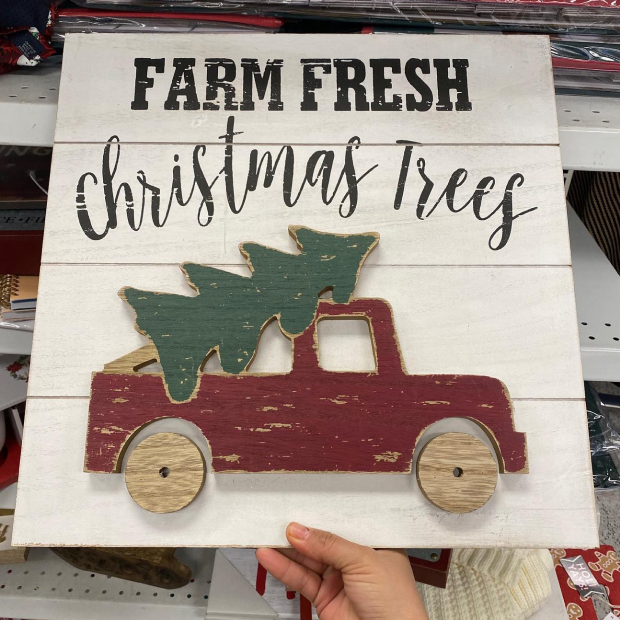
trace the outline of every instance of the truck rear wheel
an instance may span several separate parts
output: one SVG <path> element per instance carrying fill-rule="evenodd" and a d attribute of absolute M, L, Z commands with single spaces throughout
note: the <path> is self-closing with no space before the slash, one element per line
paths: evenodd
<path fill-rule="evenodd" d="M 477 509 L 487 503 L 496 488 L 498 475 L 496 462 L 486 445 L 471 435 L 460 433 L 445 433 L 430 440 L 421 451 L 417 461 L 416 474 L 421 489 L 426 498 L 437 507 L 452 513 L 466 513 Z"/>
<path fill-rule="evenodd" d="M 133 450 L 127 462 L 125 473 L 125 480 L 128 491 L 136 503 L 146 510 L 157 513 L 170 513 L 180 510 L 192 502 L 200 492 L 204 484 L 206 467 L 202 452 L 192 441 L 180 435 L 172 433 L 160 433 L 149 437 L 143 441 Z"/>

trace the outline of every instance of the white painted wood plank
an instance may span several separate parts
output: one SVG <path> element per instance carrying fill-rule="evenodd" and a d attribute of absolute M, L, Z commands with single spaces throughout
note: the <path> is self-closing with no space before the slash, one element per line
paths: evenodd
<path fill-rule="evenodd" d="M 502 475 L 490 503 L 476 512 L 463 515 L 444 513 L 427 502 L 418 488 L 414 475 L 310 474 L 208 475 L 204 490 L 192 504 L 178 513 L 160 515 L 144 511 L 129 498 L 122 475 L 85 474 L 83 468 L 88 399 L 29 399 L 18 494 L 14 540 L 17 545 L 82 545 L 152 546 L 154 539 L 161 546 L 270 546 L 286 544 L 285 525 L 293 520 L 333 531 L 359 543 L 382 547 L 539 547 L 598 546 L 598 540 L 584 405 L 582 401 L 516 401 L 515 406 L 516 429 L 527 433 L 530 471 L 529 475 Z M 144 436 L 165 430 L 180 430 L 206 450 L 206 443 L 193 425 L 178 427 L 178 419 L 154 423 L 143 431 Z M 431 428 L 431 435 L 450 430 L 478 433 L 466 420 L 446 420 Z"/>
<path fill-rule="evenodd" d="M 505 382 L 513 398 L 582 398 L 583 394 L 571 270 L 567 267 L 535 268 L 501 268 L 367 267 L 362 270 L 356 292 L 357 297 L 379 297 L 387 299 L 393 307 L 397 332 L 407 370 L 411 374 L 440 373 L 493 375 Z M 103 365 L 147 343 L 147 339 L 133 329 L 133 312 L 116 294 L 124 286 L 189 295 L 193 294 L 179 268 L 172 266 L 43 266 L 42 271 L 28 396 L 89 396 L 91 373 L 102 370 Z M 290 346 L 274 323 L 261 340 L 252 371 L 285 372 L 290 368 Z M 74 313 L 63 310 L 77 290 Z M 229 268 L 238 273 L 244 273 L 243 268 Z"/>
<path fill-rule="evenodd" d="M 397 140 L 410 140 L 423 143 L 496 143 L 559 144 L 548 37 L 512 35 L 505 37 L 425 35 L 369 37 L 365 35 L 193 35 L 189 38 L 175 35 L 76 35 L 67 36 L 61 85 L 56 142 L 101 142 L 116 134 L 124 141 L 183 142 L 218 142 L 230 114 L 236 116 L 237 143 L 272 143 L 284 137 L 291 143 L 346 143 L 352 136 L 359 135 L 364 143 L 393 143 Z M 430 59 L 430 73 L 423 76 L 433 93 L 433 106 L 427 111 L 335 111 L 336 68 L 329 74 L 316 70 L 316 77 L 324 81 L 316 96 L 318 111 L 302 111 L 303 75 L 300 59 L 324 58 L 329 59 L 360 59 L 366 68 L 365 86 L 369 100 L 373 93 L 370 59 L 400 59 L 402 73 L 393 75 L 388 68 L 384 76 L 392 81 L 392 89 L 386 92 L 386 102 L 395 94 L 420 96 L 405 79 L 404 68 L 408 58 Z M 282 110 L 267 110 L 268 93 L 265 101 L 256 100 L 255 110 L 204 110 L 206 75 L 205 58 L 233 59 L 237 67 L 236 88 L 240 90 L 243 78 L 240 63 L 242 58 L 257 58 L 263 71 L 267 60 L 282 59 Z M 437 75 L 432 62 L 436 59 L 467 59 L 468 89 L 471 111 L 437 111 Z M 195 58 L 194 76 L 199 110 L 184 110 L 185 98 L 180 98 L 180 110 L 163 109 L 174 76 L 174 58 Z M 132 110 L 136 70 L 133 61 L 137 58 L 165 59 L 163 74 L 151 67 L 147 76 L 155 81 L 147 91 L 148 110 Z M 237 92 L 236 102 L 243 98 Z"/>
<path fill-rule="evenodd" d="M 315 188 L 306 184 L 295 207 L 286 206 L 283 196 L 283 160 L 280 164 L 271 186 L 251 192 L 242 208 L 252 147 L 236 146 L 233 153 L 233 175 L 238 213 L 233 212 L 226 198 L 226 181 L 221 171 L 225 160 L 223 147 L 211 145 L 199 160 L 208 183 L 220 175 L 213 185 L 213 220 L 205 227 L 197 221 L 207 222 L 206 210 L 199 211 L 203 197 L 197 189 L 185 207 L 173 199 L 165 225 L 154 226 L 148 191 L 142 225 L 138 231 L 129 226 L 123 192 L 116 211 L 118 225 L 99 240 L 88 237 L 79 221 L 76 197 L 79 178 L 88 171 L 96 176 L 97 184 L 89 177 L 84 188 L 86 211 L 96 235 L 104 235 L 108 221 L 102 166 L 105 145 L 56 145 L 46 224 L 43 263 L 147 263 L 192 261 L 216 264 L 244 264 L 237 244 L 250 240 L 293 252 L 297 250 L 287 231 L 287 225 L 304 225 L 325 231 L 345 233 L 378 231 L 382 239 L 369 258 L 369 264 L 570 265 L 566 208 L 558 147 L 478 147 L 474 146 L 414 147 L 399 210 L 394 208 L 405 146 L 366 146 L 352 152 L 360 196 L 353 210 L 345 181 L 339 182 L 346 155 L 344 147 L 295 147 L 293 195 L 297 195 L 304 182 L 307 162 L 313 153 L 322 149 L 334 152 L 334 164 L 327 195 L 336 199 L 326 206 L 321 197 L 321 180 Z M 136 177 L 143 170 L 148 182 L 161 190 L 161 221 L 169 204 L 175 155 L 180 159 L 183 201 L 187 201 L 194 182 L 192 145 L 121 145 L 110 150 L 110 168 L 119 156 L 118 168 L 111 187 L 114 194 L 126 182 L 132 189 L 136 222 L 142 208 L 143 190 Z M 461 168 L 469 172 L 455 192 L 454 210 L 471 203 L 457 214 L 449 210 L 443 192 L 452 175 Z M 482 201 L 478 218 L 470 200 L 483 178 L 490 176 L 495 180 Z M 426 184 L 416 165 L 423 160 L 425 176 L 435 184 L 420 218 L 416 208 Z M 524 182 L 513 187 L 511 210 L 500 208 L 508 182 L 516 174 L 523 174 Z M 268 151 L 276 159 L 280 146 L 259 146 L 258 159 Z M 499 248 L 503 221 L 507 222 L 505 247 Z"/>

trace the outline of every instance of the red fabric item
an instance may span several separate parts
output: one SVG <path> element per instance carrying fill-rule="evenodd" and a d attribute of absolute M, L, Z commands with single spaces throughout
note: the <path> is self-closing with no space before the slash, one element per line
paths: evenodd
<path fill-rule="evenodd" d="M 603 585 L 607 591 L 613 614 L 620 619 L 620 563 L 613 547 L 604 545 L 599 548 L 593 549 L 551 549 L 556 572 L 566 607 L 569 620 L 597 620 L 597 615 L 592 600 L 582 599 L 560 562 L 560 558 L 571 558 L 577 556 L 582 556 L 592 572 L 598 583 Z"/>
<path fill-rule="evenodd" d="M 50 40 L 54 20 L 57 14 L 57 3 L 55 0 L 50 3 L 49 17 L 45 29 L 42 33 L 32 24 L 21 27 L 0 27 L 0 74 L 7 73 L 22 65 L 32 65 L 54 54 L 55 50 L 50 46 Z"/>
<path fill-rule="evenodd" d="M 264 595 L 266 588 L 266 582 L 267 572 L 265 568 L 259 563 L 257 569 L 256 586 L 256 590 L 259 595 L 262 596 Z"/>
<path fill-rule="evenodd" d="M 578 69 L 584 69 L 590 71 L 607 71 L 620 72 L 620 62 L 613 62 L 589 60 L 558 58 L 553 57 L 552 60 L 552 66 L 555 68 Z"/>
<path fill-rule="evenodd" d="M 304 597 L 300 594 L 300 620 L 312 620 L 312 606 L 309 600 Z"/>
<path fill-rule="evenodd" d="M 7 428 L 7 433 L 5 445 L 0 452 L 0 490 L 1 490 L 17 482 L 18 478 L 19 466 L 21 454 L 21 447 L 14 434 L 12 428 Z"/>
<path fill-rule="evenodd" d="M 0 273 L 5 274 L 15 274 L 27 276 L 38 275 L 40 270 L 43 236 L 43 231 L 0 231 L 0 246 L 3 250 L 0 254 Z"/>
<path fill-rule="evenodd" d="M 5 36 L 0 38 L 0 74 L 8 73 L 19 66 L 19 61 L 24 55 L 20 49 L 16 45 L 13 40 Z M 41 48 L 37 55 L 42 60 L 54 54 L 55 51 L 44 37 L 40 36 L 35 39 Z M 26 33 L 27 31 L 22 31 Z"/>
<path fill-rule="evenodd" d="M 17 67 L 18 60 L 22 55 L 21 51 L 14 46 L 8 39 L 2 37 L 0 40 L 0 74 L 6 73 Z"/>

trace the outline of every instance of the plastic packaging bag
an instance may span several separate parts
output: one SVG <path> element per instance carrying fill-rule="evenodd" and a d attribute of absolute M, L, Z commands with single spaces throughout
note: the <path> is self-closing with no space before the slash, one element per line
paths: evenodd
<path fill-rule="evenodd" d="M 80 33 L 164 33 L 201 34 L 215 32 L 276 32 L 284 23 L 278 18 L 219 13 L 211 14 L 162 12 L 158 13 L 123 11 L 99 11 L 84 9 L 61 9 L 58 13 L 52 38 L 52 43 L 57 46 L 62 45 L 67 34 Z"/>
<path fill-rule="evenodd" d="M 288 16 L 302 16 L 400 24 L 435 26 L 461 26 L 535 32 L 603 32 L 607 34 L 620 33 L 620 8 L 616 0 L 506 0 L 500 1 L 468 0 L 262 0 L 140 0 L 76 0 L 82 7 L 116 9 L 221 12 L 240 12 L 246 14 L 260 14 Z"/>
<path fill-rule="evenodd" d="M 589 383 L 585 383 L 587 412 L 594 485 L 596 491 L 620 487 L 620 435 L 610 426 L 609 415 L 603 404 L 606 395 L 600 396 Z"/>

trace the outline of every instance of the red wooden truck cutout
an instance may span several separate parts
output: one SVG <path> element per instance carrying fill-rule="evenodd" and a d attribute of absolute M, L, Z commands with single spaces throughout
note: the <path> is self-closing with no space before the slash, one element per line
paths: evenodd
<path fill-rule="evenodd" d="M 162 373 L 136 372 L 157 359 L 152 344 L 105 366 L 103 371 L 93 374 L 86 451 L 85 472 L 120 473 L 125 454 L 139 430 L 163 418 L 178 418 L 196 425 L 209 443 L 212 472 L 217 473 L 411 473 L 415 447 L 427 427 L 444 418 L 466 418 L 476 423 L 486 434 L 495 454 L 494 460 L 484 443 L 469 435 L 450 433 L 431 440 L 421 452 L 417 465 L 418 480 L 426 497 L 438 507 L 454 512 L 468 512 L 481 506 L 491 497 L 499 473 L 527 473 L 526 436 L 514 430 L 512 406 L 506 386 L 494 377 L 466 375 L 408 375 L 404 369 L 390 305 L 382 299 L 356 298 L 343 305 L 320 299 L 314 322 L 293 341 L 293 370 L 282 374 L 224 373 L 200 374 L 197 395 L 187 402 L 175 403 L 167 396 Z M 364 318 L 369 324 L 377 368 L 370 372 L 325 371 L 318 361 L 317 322 L 325 318 Z M 156 512 L 171 512 L 189 504 L 200 491 L 205 477 L 196 476 L 191 493 L 181 493 L 177 499 L 161 504 L 157 498 L 174 495 L 175 468 L 167 466 L 168 455 L 161 447 L 172 434 L 161 433 L 163 443 L 144 448 L 153 451 L 138 471 L 125 472 L 131 494 L 143 507 Z M 437 441 L 443 437 L 450 449 L 448 459 Z M 184 468 L 176 454 L 174 462 Z M 141 500 L 145 492 L 149 499 Z"/>

